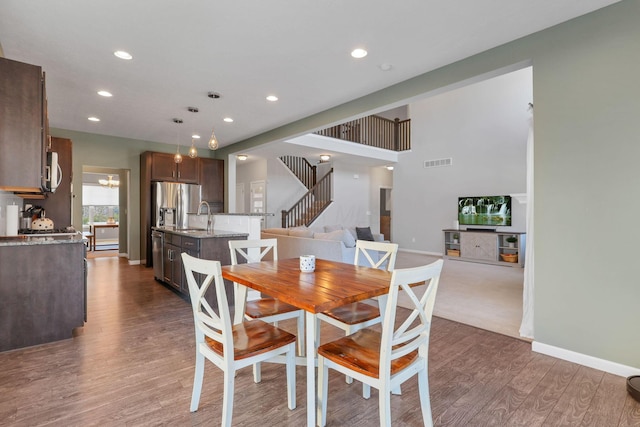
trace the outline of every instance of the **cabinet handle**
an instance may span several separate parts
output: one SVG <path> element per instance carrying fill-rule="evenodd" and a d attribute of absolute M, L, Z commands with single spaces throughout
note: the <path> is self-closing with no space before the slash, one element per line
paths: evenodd
<path fill-rule="evenodd" d="M 176 177 L 175 176 L 175 171 L 172 171 L 172 178 Z"/>
<path fill-rule="evenodd" d="M 181 174 L 179 170 L 178 172 L 178 178 L 182 177 L 181 176 Z"/>

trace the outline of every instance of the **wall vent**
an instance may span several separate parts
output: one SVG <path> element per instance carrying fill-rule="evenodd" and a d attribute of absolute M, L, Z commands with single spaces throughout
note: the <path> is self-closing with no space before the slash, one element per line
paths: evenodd
<path fill-rule="evenodd" d="M 424 162 L 424 168 L 429 168 L 447 166 L 452 166 L 453 160 L 452 158 L 443 158 L 445 159 L 428 160 Z"/>

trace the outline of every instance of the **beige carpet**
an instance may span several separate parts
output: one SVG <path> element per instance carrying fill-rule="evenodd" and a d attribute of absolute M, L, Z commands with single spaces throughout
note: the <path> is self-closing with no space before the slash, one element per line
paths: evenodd
<path fill-rule="evenodd" d="M 522 301 L 524 269 L 452 260 L 445 260 L 434 311 L 436 316 L 466 324 L 513 337 L 520 338 L 519 329 L 522 317 Z M 436 257 L 407 252 L 399 251 L 396 262 L 396 268 L 403 268 L 424 265 L 439 258 Z M 404 305 L 401 299 L 400 304 Z"/>

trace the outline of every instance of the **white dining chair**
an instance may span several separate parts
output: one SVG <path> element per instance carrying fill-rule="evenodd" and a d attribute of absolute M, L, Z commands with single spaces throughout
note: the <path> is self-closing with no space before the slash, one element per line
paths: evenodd
<path fill-rule="evenodd" d="M 235 374 L 237 370 L 282 355 L 286 356 L 286 368 L 288 408 L 292 410 L 296 408 L 295 357 L 295 336 L 260 320 L 246 321 L 232 325 L 231 318 L 219 261 L 201 259 L 182 253 L 182 260 L 189 288 L 189 292 L 194 316 L 196 343 L 196 363 L 190 412 L 198 410 L 204 375 L 205 357 L 224 372 L 223 395 L 222 426 L 231 426 L 233 406 Z M 218 304 L 217 311 L 205 300 L 205 295 L 213 283 Z"/>
<path fill-rule="evenodd" d="M 357 302 L 343 306 L 338 307 L 322 313 L 318 313 L 317 320 L 328 323 L 345 331 L 345 335 L 349 335 L 361 329 L 380 323 L 382 318 L 378 304 L 374 301 L 375 305 L 365 302 Z M 367 265 L 374 268 L 384 268 L 388 271 L 393 271 L 398 249 L 398 244 L 393 243 L 361 240 L 357 240 L 354 261 L 354 265 Z M 320 342 L 320 328 L 318 324 L 317 329 L 318 342 Z M 345 379 L 348 384 L 352 383 L 352 378 L 348 376 Z M 365 392 L 366 387 L 363 384 L 363 395 Z M 377 256 L 371 256 L 374 252 Z M 361 263 L 361 258 L 365 261 Z M 394 391 L 399 394 L 399 390 Z"/>
<path fill-rule="evenodd" d="M 266 296 L 255 300 L 247 301 L 247 288 L 234 282 L 235 300 L 235 314 L 234 323 L 241 323 L 244 311 L 244 318 L 249 320 L 257 319 L 277 325 L 280 320 L 296 319 L 297 325 L 297 335 L 298 355 L 305 356 L 304 322 L 305 312 L 291 305 L 274 298 Z M 229 245 L 232 265 L 238 264 L 238 260 L 244 260 L 248 263 L 260 262 L 270 251 L 272 260 L 277 261 L 278 257 L 277 244 L 277 239 L 258 239 L 256 240 L 230 240 Z M 260 381 L 260 370 L 258 364 L 254 370 L 256 381 Z"/>
<path fill-rule="evenodd" d="M 424 425 L 433 426 L 430 403 L 428 379 L 428 351 L 431 320 L 443 261 L 439 260 L 425 266 L 393 270 L 381 333 L 370 328 L 363 329 L 353 334 L 318 347 L 318 426 L 325 426 L 326 422 L 328 387 L 328 368 L 333 369 L 379 390 L 380 426 L 391 426 L 390 402 L 392 390 L 414 375 L 418 376 L 419 395 Z M 407 319 L 396 328 L 396 317 L 398 294 L 400 290 L 404 291 L 412 304 L 412 309 Z M 421 298 L 417 297 L 410 285 L 428 281 L 428 287 Z"/>

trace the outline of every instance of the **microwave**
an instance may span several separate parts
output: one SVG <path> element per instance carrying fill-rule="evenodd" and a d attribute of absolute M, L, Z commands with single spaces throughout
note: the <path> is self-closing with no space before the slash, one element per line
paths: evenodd
<path fill-rule="evenodd" d="M 60 166 L 58 162 L 58 152 L 47 152 L 47 162 L 45 170 L 45 183 L 44 187 L 45 191 L 51 192 L 55 192 L 62 180 L 62 171 Z"/>

